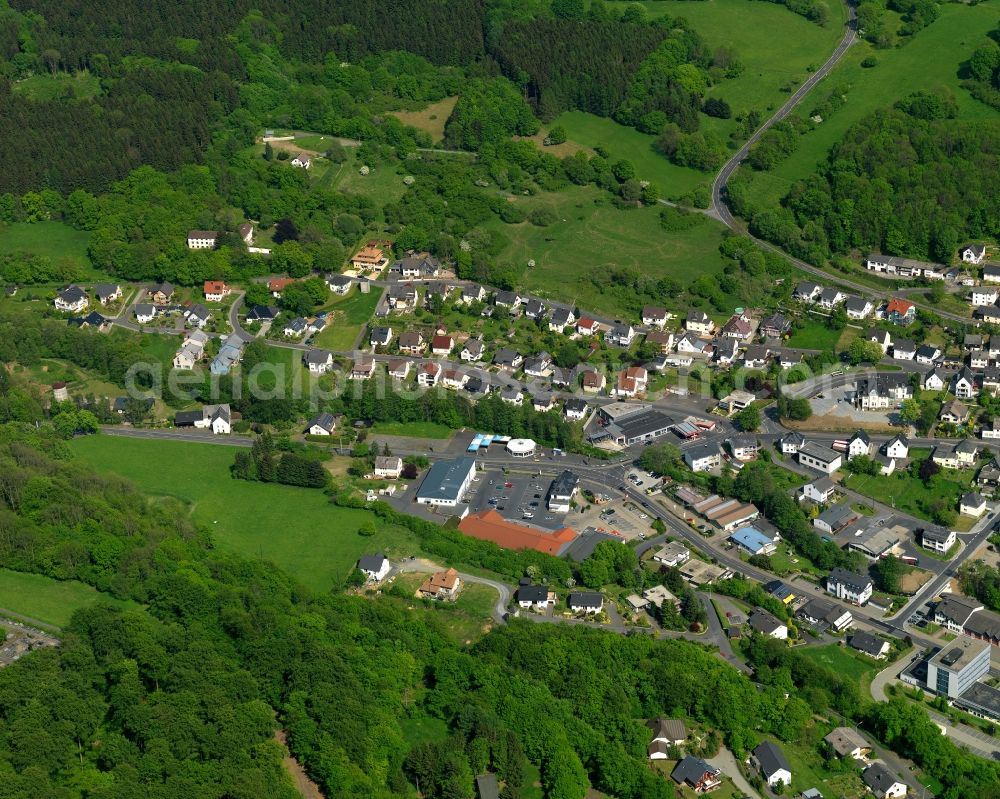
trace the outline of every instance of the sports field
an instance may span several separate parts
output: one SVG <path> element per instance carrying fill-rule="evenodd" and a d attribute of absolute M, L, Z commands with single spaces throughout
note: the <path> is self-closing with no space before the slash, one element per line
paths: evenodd
<path fill-rule="evenodd" d="M 37 574 L 25 573 L 0 568 L 0 608 L 56 626 L 65 626 L 75 611 L 101 601 L 121 606 L 139 607 L 134 603 L 121 601 L 100 592 L 91 586 L 75 580 L 63 581 Z"/>
<path fill-rule="evenodd" d="M 839 65 L 813 91 L 803 102 L 802 109 L 807 113 L 815 102 L 833 87 L 843 87 L 847 102 L 830 117 L 800 139 L 798 149 L 772 171 L 754 174 L 750 196 L 756 207 L 771 207 L 777 204 L 794 182 L 811 174 L 826 157 L 831 147 L 843 137 L 848 128 L 867 114 L 886 107 L 914 91 L 945 91 L 956 99 L 960 119 L 999 119 L 1000 113 L 975 99 L 959 86 L 958 70 L 976 48 L 987 41 L 987 33 L 998 26 L 998 11 L 989 5 L 944 4 L 939 7 L 939 18 L 902 47 L 886 50 L 876 50 L 863 41 L 852 46 Z M 870 55 L 879 61 L 876 67 L 864 70 L 859 64 Z"/>
<path fill-rule="evenodd" d="M 193 521 L 210 531 L 218 545 L 248 556 L 271 560 L 313 590 L 326 591 L 341 583 L 362 554 L 384 551 L 390 556 L 415 554 L 418 550 L 410 531 L 380 524 L 368 511 L 335 507 L 323 491 L 232 479 L 229 470 L 236 448 L 207 444 L 92 435 L 71 442 L 73 452 L 99 470 L 117 473 L 131 479 L 141 490 L 152 495 L 176 497 L 190 504 Z M 359 536 L 358 529 L 370 519 L 379 524 L 375 536 Z"/>
<path fill-rule="evenodd" d="M 552 207 L 559 221 L 547 227 L 538 227 L 527 221 L 510 226 L 495 218 L 486 225 L 498 231 L 510 241 L 497 259 L 522 264 L 534 259 L 536 266 L 527 269 L 524 280 L 528 289 L 545 297 L 576 303 L 581 307 L 613 315 L 626 312 L 629 298 L 617 291 L 601 290 L 601 282 L 610 267 L 628 267 L 648 279 L 669 276 L 685 285 L 703 274 L 720 274 L 725 262 L 718 250 L 724 229 L 721 224 L 709 219 L 686 231 L 666 232 L 661 228 L 658 208 L 615 209 L 606 193 L 592 187 L 574 187 L 554 193 L 514 199 L 529 211 L 541 206 Z M 679 299 L 665 297 L 661 300 L 669 307 Z"/>

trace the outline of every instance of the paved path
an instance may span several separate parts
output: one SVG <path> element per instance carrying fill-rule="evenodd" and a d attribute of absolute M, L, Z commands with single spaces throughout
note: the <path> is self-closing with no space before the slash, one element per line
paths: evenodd
<path fill-rule="evenodd" d="M 101 431 L 103 435 L 122 437 L 163 440 L 183 441 L 226 446 L 245 447 L 251 447 L 255 439 L 250 437 L 227 435 L 215 435 L 210 432 L 192 432 L 176 429 L 149 429 L 124 426 L 102 426 Z"/>
<path fill-rule="evenodd" d="M 722 747 L 717 755 L 706 760 L 710 765 L 721 770 L 725 775 L 729 776 L 736 787 L 746 795 L 755 799 L 760 799 L 760 795 L 750 784 L 743 774 L 735 757 L 728 748 Z"/>
<path fill-rule="evenodd" d="M 43 632 L 58 632 L 62 630 L 59 626 L 19 613 L 7 608 L 0 607 L 0 617 L 8 618 L 37 628 Z"/>

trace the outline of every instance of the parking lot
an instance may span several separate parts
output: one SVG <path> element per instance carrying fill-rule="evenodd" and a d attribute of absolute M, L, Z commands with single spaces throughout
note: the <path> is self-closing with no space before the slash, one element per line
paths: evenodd
<path fill-rule="evenodd" d="M 552 531 L 564 527 L 566 514 L 553 513 L 546 510 L 545 495 L 553 478 L 546 476 L 504 475 L 501 470 L 494 468 L 480 474 L 469 495 L 471 513 L 486 510 L 496 510 L 508 520 L 526 523 Z"/>
<path fill-rule="evenodd" d="M 601 531 L 616 531 L 627 540 L 646 537 L 653 533 L 650 526 L 651 521 L 647 512 L 632 501 L 619 498 L 600 505 L 593 505 L 582 513 L 572 516 L 572 526 L 576 529 L 582 529 L 589 526 Z"/>

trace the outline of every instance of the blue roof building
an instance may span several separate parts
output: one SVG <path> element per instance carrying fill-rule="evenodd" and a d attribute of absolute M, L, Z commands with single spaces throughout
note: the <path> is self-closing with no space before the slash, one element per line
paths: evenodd
<path fill-rule="evenodd" d="M 744 527 L 730 535 L 729 540 L 751 555 L 767 555 L 776 551 L 776 545 L 773 538 L 753 527 Z"/>
<path fill-rule="evenodd" d="M 476 476 L 476 460 L 470 457 L 460 457 L 455 459 L 438 461 L 428 471 L 416 494 L 416 503 L 421 504 L 448 507 L 456 507 Z"/>

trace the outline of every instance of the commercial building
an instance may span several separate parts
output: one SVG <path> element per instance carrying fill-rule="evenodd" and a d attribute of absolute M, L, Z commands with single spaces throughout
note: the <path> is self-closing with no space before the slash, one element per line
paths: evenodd
<path fill-rule="evenodd" d="M 456 507 L 476 476 L 476 463 L 474 458 L 460 457 L 455 459 L 439 461 L 433 465 L 426 475 L 417 492 L 416 501 L 419 504 L 443 507 Z"/>
<path fill-rule="evenodd" d="M 937 693 L 953 699 L 958 698 L 982 677 L 988 675 L 990 666 L 990 644 L 963 636 L 947 644 L 928 660 L 927 687 Z"/>
<path fill-rule="evenodd" d="M 602 432 L 592 438 L 596 440 L 608 439 L 620 446 L 630 446 L 641 441 L 652 440 L 666 434 L 676 422 L 673 418 L 649 406 L 638 406 L 622 403 L 614 403 L 613 406 L 606 406 L 598 410 L 600 417 L 605 423 Z"/>
<path fill-rule="evenodd" d="M 776 551 L 776 543 L 775 538 L 765 534 L 754 527 L 747 527 L 736 530 L 728 539 L 750 555 L 770 555 Z"/>
<path fill-rule="evenodd" d="M 562 555 L 578 536 L 571 528 L 564 528 L 551 532 L 545 531 L 506 520 L 498 511 L 488 510 L 466 516 L 459 524 L 458 528 L 463 534 L 482 540 L 488 540 L 506 549 L 531 549 L 553 555 Z"/>
<path fill-rule="evenodd" d="M 815 442 L 810 441 L 798 448 L 798 460 L 801 465 L 814 469 L 828 475 L 838 470 L 842 464 L 842 456 L 830 448 Z"/>

